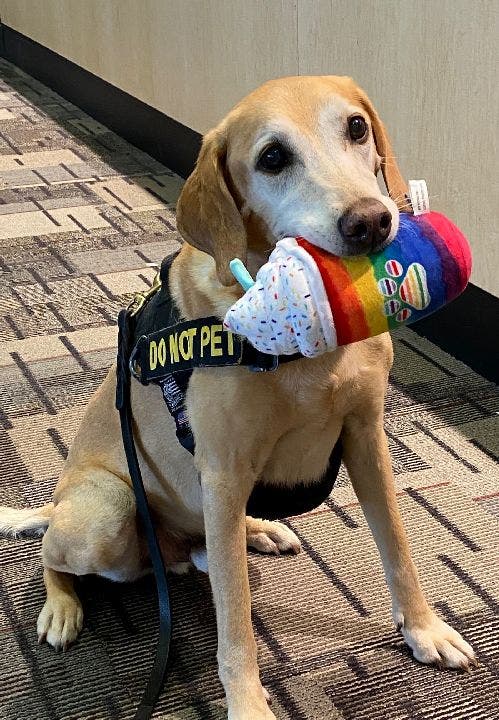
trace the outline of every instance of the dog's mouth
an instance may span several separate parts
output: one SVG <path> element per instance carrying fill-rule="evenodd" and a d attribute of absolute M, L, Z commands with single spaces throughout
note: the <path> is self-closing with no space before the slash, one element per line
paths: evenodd
<path fill-rule="evenodd" d="M 369 255 L 374 255 L 382 251 L 392 243 L 395 237 L 395 233 L 391 233 L 387 238 L 381 241 L 366 237 L 353 241 L 344 240 L 341 236 L 335 236 L 329 241 L 318 240 L 313 237 L 313 233 L 310 233 L 310 237 L 306 234 L 302 232 L 288 232 L 280 235 L 268 250 L 269 254 L 274 249 L 276 242 L 285 238 L 302 238 L 306 240 L 311 244 L 337 257 L 357 257 Z"/>
<path fill-rule="evenodd" d="M 333 253 L 339 256 L 352 257 L 357 257 L 367 255 L 373 255 L 380 252 L 390 245 L 394 238 L 395 237 L 390 237 L 381 242 L 374 241 L 374 242 L 367 239 L 350 243 L 343 241 L 344 247 L 344 251 Z"/>

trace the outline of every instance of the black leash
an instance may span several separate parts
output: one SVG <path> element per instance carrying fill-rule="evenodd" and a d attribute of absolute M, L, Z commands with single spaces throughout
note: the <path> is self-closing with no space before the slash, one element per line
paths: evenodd
<path fill-rule="evenodd" d="M 159 630 L 156 654 L 149 679 L 138 708 L 134 716 L 134 720 L 149 720 L 154 710 L 156 702 L 163 687 L 167 669 L 171 635 L 171 611 L 166 573 L 143 483 L 133 436 L 130 389 L 131 379 L 129 367 L 129 358 L 133 341 L 133 328 L 134 319 L 127 310 L 121 310 L 118 319 L 119 336 L 118 342 L 116 406 L 119 412 L 124 446 L 130 475 L 135 493 L 137 511 L 146 535 L 149 552 L 154 572 L 157 588 L 159 611 Z"/>

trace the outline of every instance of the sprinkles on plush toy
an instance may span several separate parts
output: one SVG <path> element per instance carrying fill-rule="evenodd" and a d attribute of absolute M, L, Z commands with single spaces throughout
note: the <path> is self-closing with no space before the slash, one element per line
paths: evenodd
<path fill-rule="evenodd" d="M 379 253 L 366 256 L 337 257 L 301 238 L 286 238 L 278 242 L 268 261 L 258 272 L 255 282 L 227 312 L 224 322 L 225 328 L 246 337 L 258 350 L 276 355 L 299 353 L 311 357 L 343 345 L 361 340 L 415 321 L 433 312 L 457 297 L 466 287 L 471 271 L 471 253 L 466 238 L 450 220 L 435 211 L 416 216 L 401 213 L 398 233 L 391 243 Z"/>

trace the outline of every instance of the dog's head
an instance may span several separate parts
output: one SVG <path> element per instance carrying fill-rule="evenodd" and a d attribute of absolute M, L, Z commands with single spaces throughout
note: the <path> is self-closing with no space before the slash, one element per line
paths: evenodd
<path fill-rule="evenodd" d="M 241 101 L 218 126 L 205 136 L 195 170 L 185 183 L 177 208 L 179 230 L 188 243 L 214 256 L 219 281 L 226 286 L 235 283 L 227 265 L 235 256 L 245 260 L 248 247 L 269 247 L 285 236 L 302 236 L 318 246 L 337 255 L 353 255 L 376 251 L 391 241 L 398 230 L 398 207 L 404 206 L 406 186 L 395 161 L 385 128 L 368 97 L 349 77 L 324 76 L 284 78 L 268 82 Z M 375 176 L 381 168 L 390 197 L 381 193 Z"/>

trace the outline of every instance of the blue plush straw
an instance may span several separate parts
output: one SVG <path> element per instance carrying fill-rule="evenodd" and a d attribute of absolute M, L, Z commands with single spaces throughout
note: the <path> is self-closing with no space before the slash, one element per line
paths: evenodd
<path fill-rule="evenodd" d="M 255 283 L 249 272 L 243 263 L 239 258 L 235 258 L 230 262 L 229 266 L 232 273 L 234 277 L 239 283 L 242 287 L 245 292 Z"/>

